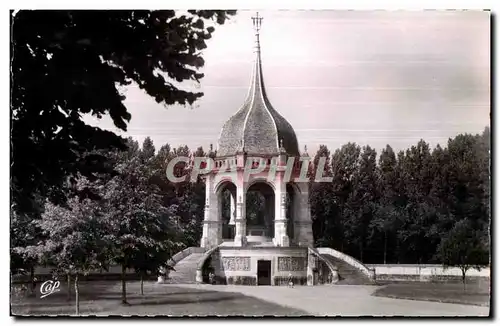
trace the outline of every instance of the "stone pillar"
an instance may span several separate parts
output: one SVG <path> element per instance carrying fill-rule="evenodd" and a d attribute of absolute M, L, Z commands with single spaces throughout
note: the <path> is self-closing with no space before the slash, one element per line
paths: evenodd
<path fill-rule="evenodd" d="M 230 198 L 230 218 L 229 225 L 235 225 L 236 207 L 236 201 L 235 194 L 231 193 Z"/>
<path fill-rule="evenodd" d="M 196 271 L 196 275 L 195 277 L 196 283 L 201 283 L 199 284 L 203 283 L 203 276 L 202 271 L 201 269 L 197 269 Z"/>
<path fill-rule="evenodd" d="M 316 267 L 316 260 L 313 253 L 309 251 L 308 250 L 308 254 L 307 273 L 307 285 L 310 286 L 315 285 L 314 282 L 314 270 Z"/>
<path fill-rule="evenodd" d="M 235 231 L 234 246 L 245 246 L 247 242 L 246 239 L 246 211 L 245 207 L 246 199 L 246 194 L 244 184 L 243 182 L 237 182 L 236 201 L 236 210 L 235 227 Z"/>
<path fill-rule="evenodd" d="M 273 243 L 278 246 L 289 247 L 289 239 L 287 235 L 286 218 L 286 185 L 283 179 L 283 172 L 281 171 L 276 174 L 275 205 L 275 213 L 274 234 Z"/>
<path fill-rule="evenodd" d="M 312 225 L 309 202 L 308 183 L 297 183 L 300 193 L 296 193 L 295 198 L 297 202 L 297 207 L 296 214 L 294 220 L 294 235 L 295 243 L 301 246 L 313 246 L 314 242 L 313 238 Z"/>
<path fill-rule="evenodd" d="M 208 175 L 205 180 L 206 194 L 203 225 L 202 238 L 200 242 L 200 246 L 204 248 L 210 248 L 221 243 L 220 224 L 221 221 L 218 207 L 219 201 L 214 189 L 214 179 L 213 175 Z"/>
<path fill-rule="evenodd" d="M 157 279 L 157 283 L 164 283 L 166 282 L 167 276 L 165 272 L 166 272 L 166 269 L 164 267 L 160 267 L 160 274 Z"/>

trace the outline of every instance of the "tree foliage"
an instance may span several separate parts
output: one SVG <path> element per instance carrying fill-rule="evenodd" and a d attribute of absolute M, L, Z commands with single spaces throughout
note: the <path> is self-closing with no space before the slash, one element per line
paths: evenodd
<path fill-rule="evenodd" d="M 329 246 L 349 254 L 367 263 L 440 263 L 437 254 L 442 239 L 446 238 L 458 222 L 467 220 L 475 238 L 480 240 L 483 250 L 489 250 L 490 201 L 490 133 L 487 127 L 481 135 L 461 134 L 449 140 L 446 147 L 437 146 L 432 150 L 426 142 L 421 140 L 415 145 L 396 154 L 388 144 L 381 152 L 377 164 L 375 151 L 368 146 L 361 148 L 353 143 L 349 143 L 336 150 L 331 157 L 332 183 L 316 183 L 311 185 L 310 199 L 314 238 L 317 246 Z M 315 158 L 326 154 L 326 146 L 321 146 Z"/>
<path fill-rule="evenodd" d="M 480 231 L 476 230 L 469 219 L 464 219 L 458 221 L 447 235 L 443 238 L 438 247 L 437 256 L 440 262 L 446 267 L 459 267 L 462 272 L 462 279 L 465 287 L 466 279 L 466 274 L 469 269 L 474 268 L 479 270 L 483 267 L 489 265 L 490 261 L 489 257 L 489 253 L 484 247 L 481 241 Z"/>
<path fill-rule="evenodd" d="M 80 11 L 64 10 L 53 11 L 21 10 L 11 16 L 12 39 L 11 44 L 11 184 L 13 199 L 18 205 L 18 210 L 29 211 L 33 209 L 34 195 L 48 197 L 57 203 L 63 203 L 66 197 L 66 179 L 81 174 L 90 178 L 101 168 L 102 157 L 91 152 L 98 149 L 124 148 L 123 139 L 113 133 L 86 124 L 82 119 L 83 115 L 90 114 L 98 118 L 108 114 L 119 129 L 124 130 L 131 116 L 124 104 L 123 86 L 135 84 L 158 102 L 165 105 L 180 104 L 191 104 L 204 94 L 181 87 L 183 81 L 199 82 L 204 75 L 197 70 L 205 65 L 201 53 L 213 33 L 215 24 L 223 24 L 234 11 L 191 10 L 181 13 L 170 10 L 132 10 Z"/>

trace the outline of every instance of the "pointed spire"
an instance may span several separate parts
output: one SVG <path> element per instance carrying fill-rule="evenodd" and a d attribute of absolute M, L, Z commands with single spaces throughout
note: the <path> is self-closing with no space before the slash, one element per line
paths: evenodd
<path fill-rule="evenodd" d="M 280 141 L 280 153 L 286 153 L 286 151 L 283 144 L 283 138 L 281 138 Z"/>
<path fill-rule="evenodd" d="M 224 156 L 248 152 L 252 153 L 271 154 L 273 155 L 281 151 L 280 146 L 280 139 L 284 137 L 283 143 L 286 143 L 286 153 L 296 155 L 300 155 L 295 133 L 291 125 L 272 106 L 267 96 L 264 84 L 261 59 L 260 34 L 263 19 L 257 12 L 252 19 L 255 38 L 253 71 L 249 88 L 242 107 L 232 116 L 225 123 L 220 134 L 217 151 L 219 156 Z M 262 132 L 257 132 L 258 128 Z"/>
<path fill-rule="evenodd" d="M 256 12 L 256 15 L 252 17 L 253 24 L 256 35 L 258 35 L 260 30 L 262 21 L 264 19 L 258 14 L 260 13 Z"/>
<path fill-rule="evenodd" d="M 302 154 L 302 156 L 307 157 L 309 156 L 307 149 L 307 145 L 304 145 L 304 150 Z"/>
<path fill-rule="evenodd" d="M 258 12 L 252 17 L 254 32 L 255 30 L 255 51 L 254 49 L 255 57 L 255 63 L 250 90 L 249 91 L 249 98 L 256 97 L 266 98 L 266 93 L 264 87 L 264 83 L 262 74 L 261 59 L 260 36 L 260 31 L 263 19 Z"/>

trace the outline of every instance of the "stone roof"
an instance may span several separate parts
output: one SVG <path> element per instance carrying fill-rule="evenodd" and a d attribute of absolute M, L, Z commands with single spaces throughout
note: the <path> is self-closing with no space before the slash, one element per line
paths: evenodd
<path fill-rule="evenodd" d="M 299 156 L 298 142 L 296 135 L 290 123 L 273 108 L 267 97 L 264 85 L 262 70 L 259 41 L 257 33 L 257 47 L 253 74 L 250 88 L 243 105 L 237 112 L 226 121 L 222 128 L 218 143 L 217 157 L 235 155 L 238 152 L 243 151 L 251 155 L 277 155 L 280 151 L 280 144 L 282 143 L 286 153 L 292 156 Z"/>

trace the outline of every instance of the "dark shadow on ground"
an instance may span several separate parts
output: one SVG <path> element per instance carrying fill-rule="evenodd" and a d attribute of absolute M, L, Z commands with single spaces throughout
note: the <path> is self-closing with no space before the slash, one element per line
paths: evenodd
<path fill-rule="evenodd" d="M 238 293 L 182 288 L 171 286 L 166 286 L 152 282 L 144 282 L 144 295 L 141 295 L 139 282 L 127 282 L 127 299 L 128 305 L 121 305 L 121 283 L 114 281 L 96 281 L 94 282 L 85 282 L 80 285 L 80 314 L 85 315 L 147 315 L 176 316 L 228 316 L 232 315 L 245 316 L 295 316 L 308 315 L 305 311 L 284 307 Z M 70 301 L 67 300 L 67 290 L 63 285 L 60 291 L 41 299 L 38 291 L 35 297 L 11 298 L 11 315 L 65 315 L 74 314 L 74 291 Z"/>

